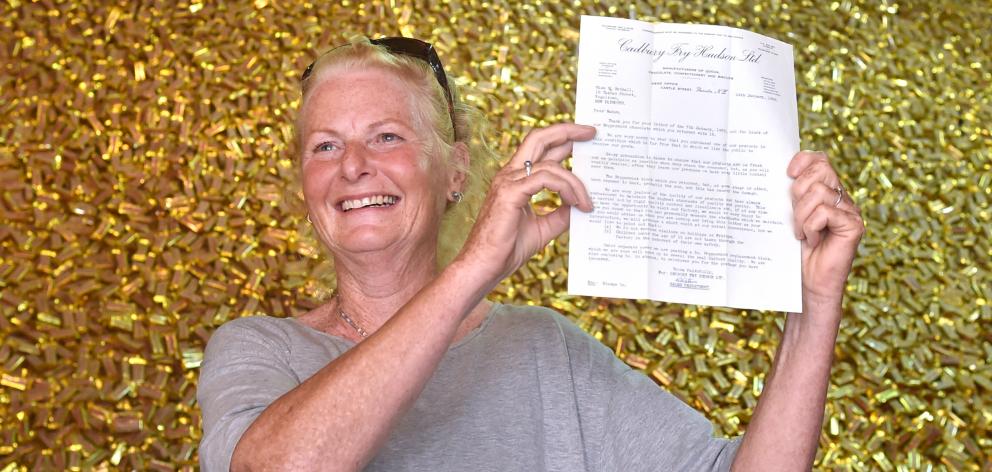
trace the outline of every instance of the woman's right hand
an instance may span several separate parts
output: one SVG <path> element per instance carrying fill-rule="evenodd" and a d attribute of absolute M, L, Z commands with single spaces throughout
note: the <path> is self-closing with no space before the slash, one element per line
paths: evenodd
<path fill-rule="evenodd" d="M 457 259 L 483 271 L 493 284 L 510 275 L 535 253 L 568 228 L 571 206 L 586 212 L 592 211 L 592 202 L 583 184 L 573 173 L 562 166 L 562 161 L 571 155 L 573 142 L 591 140 L 597 134 L 594 127 L 568 123 L 564 123 L 530 131 L 511 159 L 495 176 L 473 228 Z M 545 188 L 558 193 L 563 205 L 547 215 L 536 215 L 531 206 L 531 198 Z M 531 175 L 527 175 L 525 161 L 532 163 Z"/>

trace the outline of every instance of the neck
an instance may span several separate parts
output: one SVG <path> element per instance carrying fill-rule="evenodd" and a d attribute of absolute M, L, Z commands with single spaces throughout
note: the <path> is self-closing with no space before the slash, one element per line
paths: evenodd
<path fill-rule="evenodd" d="M 334 258 L 337 277 L 338 310 L 343 310 L 353 320 L 368 332 L 374 332 L 426 285 L 437 276 L 436 261 L 436 254 L 432 246 L 431 250 L 411 250 L 408 254 L 382 253 L 370 253 Z"/>

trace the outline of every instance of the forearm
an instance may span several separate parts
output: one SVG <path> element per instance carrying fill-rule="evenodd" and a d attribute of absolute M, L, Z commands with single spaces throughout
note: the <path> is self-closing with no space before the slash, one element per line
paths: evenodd
<path fill-rule="evenodd" d="M 367 463 L 386 439 L 397 421 L 421 393 L 453 339 L 461 321 L 481 300 L 489 290 L 465 286 L 470 279 L 458 264 L 452 264 L 371 336 L 326 366 L 305 382 L 270 405 L 245 433 L 236 448 L 232 462 L 232 470 L 358 470 Z"/>
<path fill-rule="evenodd" d="M 839 301 L 823 302 L 807 301 L 804 314 L 789 313 L 774 363 L 734 463 L 734 470 L 740 471 L 809 470 L 814 460 L 822 427 L 825 402 L 841 310 Z"/>

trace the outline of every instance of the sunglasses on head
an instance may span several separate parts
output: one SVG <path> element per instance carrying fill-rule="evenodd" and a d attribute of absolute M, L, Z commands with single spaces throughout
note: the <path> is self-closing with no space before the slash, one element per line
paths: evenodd
<path fill-rule="evenodd" d="M 432 44 L 417 39 L 404 37 L 385 37 L 370 40 L 371 44 L 383 47 L 391 53 L 411 57 L 422 60 L 430 66 L 436 79 L 444 91 L 453 128 L 455 123 L 452 96 L 442 64 Z M 306 81 L 312 73 L 316 60 L 303 71 L 301 82 Z"/>

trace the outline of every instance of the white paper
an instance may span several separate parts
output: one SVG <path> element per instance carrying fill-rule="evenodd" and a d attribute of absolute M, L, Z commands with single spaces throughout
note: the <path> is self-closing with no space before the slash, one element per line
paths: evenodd
<path fill-rule="evenodd" d="M 791 45 L 740 29 L 711 25 L 655 24 L 626 19 L 582 16 L 580 33 L 576 122 L 597 127 L 595 140 L 574 145 L 573 170 L 591 194 L 595 210 L 588 214 L 572 209 L 569 254 L 569 292 L 574 294 L 795 312 L 802 311 L 800 245 L 794 236 L 787 164 L 800 147 Z"/>

